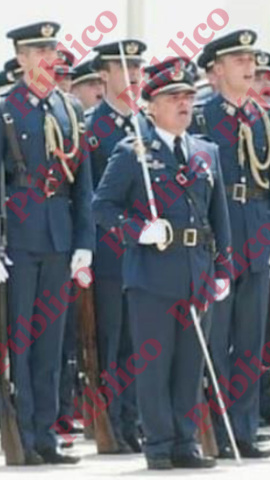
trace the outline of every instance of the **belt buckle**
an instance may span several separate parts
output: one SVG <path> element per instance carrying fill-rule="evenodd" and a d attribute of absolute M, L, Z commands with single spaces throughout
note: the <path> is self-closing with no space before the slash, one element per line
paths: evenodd
<path fill-rule="evenodd" d="M 55 195 L 56 193 L 56 188 L 55 189 L 52 189 L 52 185 L 56 184 L 55 185 L 55 187 L 59 186 L 58 185 L 58 181 L 55 177 L 51 176 L 47 176 L 45 181 L 45 185 L 44 192 L 45 193 L 47 198 L 49 198 Z"/>
<path fill-rule="evenodd" d="M 197 236 L 198 232 L 197 229 L 185 229 L 184 232 L 183 238 L 183 242 L 184 246 L 191 247 L 193 247 L 197 245 Z"/>
<path fill-rule="evenodd" d="M 245 184 L 238 184 L 237 183 L 233 185 L 233 194 L 232 196 L 233 200 L 238 201 L 244 203 L 246 203 L 246 198 L 247 188 Z"/>

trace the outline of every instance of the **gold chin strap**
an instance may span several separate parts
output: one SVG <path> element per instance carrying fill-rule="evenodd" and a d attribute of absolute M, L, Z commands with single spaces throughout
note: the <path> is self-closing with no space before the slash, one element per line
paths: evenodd
<path fill-rule="evenodd" d="M 260 112 L 262 120 L 263 120 L 266 134 L 267 142 L 267 155 L 266 159 L 264 163 L 259 160 L 256 154 L 253 141 L 253 134 L 251 129 L 246 123 L 241 123 L 239 131 L 238 154 L 238 158 L 240 166 L 244 167 L 245 159 L 244 142 L 246 142 L 251 171 L 252 174 L 255 181 L 261 188 L 265 189 L 269 189 L 269 181 L 265 180 L 261 177 L 260 172 L 269 169 L 270 165 L 270 121 L 266 111 L 256 102 L 252 98 L 252 101 Z"/>
<path fill-rule="evenodd" d="M 66 159 L 70 159 L 74 157 L 75 153 L 79 147 L 80 128 L 75 111 L 72 105 L 67 96 L 63 94 L 59 89 L 58 92 L 61 96 L 63 100 L 66 110 L 68 114 L 72 129 L 72 142 L 73 146 L 72 151 L 63 155 L 56 155 L 58 158 L 61 164 L 66 176 L 69 183 L 73 183 L 75 178 L 70 168 Z M 46 154 L 48 159 L 51 154 L 55 154 L 57 148 L 62 152 L 64 152 L 64 140 L 61 128 L 56 118 L 50 113 L 46 112 L 44 130 L 45 136 Z"/>

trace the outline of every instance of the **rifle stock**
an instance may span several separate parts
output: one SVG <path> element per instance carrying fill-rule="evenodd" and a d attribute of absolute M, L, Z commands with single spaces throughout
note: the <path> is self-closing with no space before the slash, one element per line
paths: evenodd
<path fill-rule="evenodd" d="M 94 393 L 100 385 L 97 347 L 96 332 L 96 325 L 94 308 L 93 289 L 92 286 L 88 289 L 83 289 L 79 298 L 80 302 L 79 307 L 79 319 L 80 337 L 82 342 L 84 367 L 87 379 L 90 387 Z M 102 454 L 115 453 L 117 450 L 117 445 L 113 433 L 107 409 L 99 412 L 99 415 L 94 420 L 94 431 L 98 453 Z M 84 417 L 87 423 L 89 423 L 89 415 L 88 416 L 84 409 Z M 90 399 L 87 396 L 88 403 Z"/>
<path fill-rule="evenodd" d="M 203 433 L 199 430 L 198 434 L 200 442 L 202 446 L 202 450 L 204 455 L 207 456 L 217 457 L 219 453 L 214 429 L 211 417 L 210 409 L 208 413 L 208 414 L 205 420 L 205 421 L 208 425 L 210 424 L 211 426 L 207 431 Z"/>

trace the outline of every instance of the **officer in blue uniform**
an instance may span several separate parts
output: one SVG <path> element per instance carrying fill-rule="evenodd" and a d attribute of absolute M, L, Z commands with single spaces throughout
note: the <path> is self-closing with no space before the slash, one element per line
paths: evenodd
<path fill-rule="evenodd" d="M 209 297 L 208 285 L 201 275 L 207 274 L 213 278 L 216 266 L 219 271 L 218 253 L 223 254 L 224 265 L 228 260 L 227 248 L 230 243 L 230 228 L 224 188 L 220 171 L 218 151 L 215 145 L 187 134 L 186 129 L 191 121 L 192 107 L 195 91 L 191 76 L 182 69 L 176 76 L 174 70 L 170 76 L 167 71 L 152 78 L 142 92 L 144 99 L 152 103 L 151 109 L 155 120 L 155 127 L 149 132 L 145 145 L 145 159 L 155 197 L 159 218 L 154 221 L 150 216 L 141 162 L 137 158 L 136 151 L 142 148 L 131 138 L 120 143 L 114 151 L 95 194 L 93 205 L 97 223 L 107 230 L 120 228 L 125 241 L 123 267 L 124 286 L 128 293 L 131 326 L 134 349 L 132 363 L 136 368 L 127 363 L 125 368 L 136 374 L 138 401 L 143 429 L 146 436 L 145 453 L 149 469 L 192 468 L 212 467 L 216 464 L 214 459 L 200 456 L 195 440 L 196 426 L 187 414 L 198 402 L 202 383 L 203 357 L 189 313 L 190 304 L 194 303 L 201 311 L 201 324 L 206 333 L 209 329 L 210 315 L 204 316 Z M 225 298 L 229 282 L 224 285 L 223 280 L 217 277 L 215 281 L 220 288 L 217 300 Z M 152 361 L 144 362 L 138 353 L 147 351 L 144 357 Z M 216 293 L 212 290 L 212 301 Z"/>
<path fill-rule="evenodd" d="M 9 80 L 7 77 L 6 71 L 5 70 L 1 70 L 3 71 L 0 71 L 0 96 L 4 96 L 6 92 L 7 92 L 14 82 Z"/>
<path fill-rule="evenodd" d="M 9 89 L 15 82 L 15 81 L 19 79 L 21 74 L 22 74 L 22 70 L 16 59 L 15 58 L 5 62 L 3 70 L 0 73 L 0 96 L 4 96 L 5 94 Z"/>
<path fill-rule="evenodd" d="M 80 63 L 74 70 L 74 74 L 72 84 L 72 92 L 81 102 L 85 111 L 99 105 L 103 98 L 104 94 L 104 85 L 102 81 L 99 73 L 93 67 L 93 61 L 86 61 L 88 62 Z"/>
<path fill-rule="evenodd" d="M 77 334 L 77 302 L 73 302 L 69 306 L 66 317 L 62 354 L 59 396 L 59 409 L 58 418 L 65 417 L 65 421 L 59 421 L 60 433 L 62 428 L 69 429 L 69 433 L 82 433 L 84 427 L 74 425 L 74 421 L 68 422 L 67 418 L 72 418 L 75 410 L 73 400 L 75 395 L 75 385 L 77 366 L 76 338 Z M 63 92 L 67 93 L 71 92 L 72 81 L 74 76 L 74 70 L 73 65 L 75 58 L 71 52 L 60 50 L 56 50 L 59 60 L 54 68 L 56 75 L 56 81 L 58 86 Z M 69 447 L 74 445 L 62 442 L 60 447 Z M 75 294 L 77 286 L 74 284 L 72 294 Z"/>
<path fill-rule="evenodd" d="M 1 105 L 0 150 L 0 161 L 5 164 L 8 200 L 7 204 L 8 224 L 8 257 L 14 263 L 9 268 L 9 308 L 11 319 L 9 346 L 12 352 L 12 363 L 15 386 L 16 407 L 20 432 L 25 453 L 25 463 L 38 465 L 42 463 L 75 463 L 79 458 L 61 455 L 57 450 L 56 434 L 53 426 L 57 419 L 62 346 L 67 306 L 75 300 L 70 294 L 72 285 L 71 278 L 75 278 L 80 268 L 89 267 L 95 242 L 95 235 L 91 209 L 91 175 L 89 165 L 89 153 L 80 149 L 80 142 L 85 129 L 82 109 L 75 99 L 67 96 L 55 87 L 53 67 L 57 57 L 55 48 L 57 41 L 55 36 L 60 26 L 56 23 L 41 22 L 10 31 L 7 36 L 13 40 L 18 60 L 24 71 L 23 79 L 14 85 Z M 40 68 L 40 61 L 45 60 L 46 68 Z"/>
<path fill-rule="evenodd" d="M 219 374 L 239 390 L 241 387 L 236 382 L 239 375 L 246 377 L 247 385 L 237 400 L 231 389 L 232 405 L 229 409 L 240 453 L 243 457 L 256 458 L 270 455 L 270 450 L 262 452 L 256 444 L 256 432 L 258 425 L 260 372 L 253 364 L 248 367 L 256 373 L 251 380 L 242 364 L 249 364 L 249 355 L 261 359 L 263 343 L 264 344 L 269 282 L 269 231 L 262 226 L 269 223 L 269 204 L 270 132 L 267 114 L 257 102 L 252 89 L 255 72 L 254 44 L 256 39 L 256 33 L 250 30 L 239 30 L 209 43 L 203 52 L 214 61 L 214 72 L 217 77 L 220 93 L 207 103 L 201 112 L 199 126 L 195 115 L 195 130 L 206 132 L 219 147 L 223 176 L 226 188 L 232 234 L 232 255 L 235 269 L 232 273 L 231 295 L 223 302 L 214 306 L 213 322 L 210 341 L 213 358 Z M 221 457 L 231 456 L 221 416 L 213 413 L 215 429 Z"/>
<path fill-rule="evenodd" d="M 262 100 L 262 105 L 269 113 L 270 107 L 270 53 L 265 51 L 260 50 L 255 53 L 256 68 L 254 88 Z"/>
<path fill-rule="evenodd" d="M 23 73 L 22 67 L 20 66 L 16 57 L 5 62 L 4 67 L 5 73 L 6 71 L 7 79 L 8 79 L 10 83 L 14 83 L 14 82 L 19 80 L 22 77 Z"/>
<path fill-rule="evenodd" d="M 59 61 L 55 66 L 54 70 L 56 73 L 56 81 L 58 86 L 63 92 L 67 93 L 71 93 L 72 83 L 73 78 L 74 74 L 74 70 L 73 66 L 75 58 L 73 54 L 70 52 L 59 50 L 57 50 Z"/>
<path fill-rule="evenodd" d="M 106 231 L 99 225 L 97 231 L 97 248 L 95 260 L 95 303 L 97 318 L 98 344 L 99 349 L 101 369 L 113 373 L 112 366 L 114 361 L 118 367 L 122 367 L 133 352 L 128 325 L 126 294 L 122 292 L 122 258 L 116 258 L 115 253 L 110 249 L 108 237 L 104 238 Z M 120 59 L 119 44 L 115 42 L 107 45 L 103 45 L 95 48 L 98 54 L 93 63 L 93 67 L 98 70 L 106 86 L 106 96 L 100 105 L 90 112 L 86 112 L 86 121 L 87 129 L 94 133 L 89 140 L 92 148 L 91 159 L 94 187 L 98 185 L 113 149 L 119 141 L 128 136 L 134 135 L 134 127 L 130 107 L 119 96 L 126 88 L 124 74 Z M 133 384 L 119 396 L 115 395 L 109 409 L 110 418 L 117 443 L 119 453 L 140 452 L 140 446 L 137 440 L 137 430 L 136 426 L 137 414 L 135 395 L 135 388 Z M 142 54 L 147 47 L 141 42 L 126 39 L 123 43 L 132 85 L 138 85 L 140 80 L 140 68 L 142 61 Z M 145 116 L 139 112 L 138 117 L 144 131 L 148 128 Z"/>
<path fill-rule="evenodd" d="M 259 49 L 255 54 L 256 69 L 255 76 L 254 88 L 260 99 L 260 103 L 270 116 L 270 53 Z M 261 380 L 260 403 L 260 413 L 263 420 L 265 420 L 269 425 L 270 419 L 270 372 L 266 371 Z M 268 309 L 266 329 L 265 343 L 270 341 L 270 302 L 268 302 Z"/>

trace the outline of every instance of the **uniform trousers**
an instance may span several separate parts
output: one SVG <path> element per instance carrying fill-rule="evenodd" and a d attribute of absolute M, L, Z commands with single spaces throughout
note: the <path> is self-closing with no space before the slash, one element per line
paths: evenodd
<path fill-rule="evenodd" d="M 125 368 L 127 359 L 132 355 L 133 351 L 128 318 L 128 311 L 126 294 L 123 291 L 121 282 L 116 279 L 99 278 L 97 277 L 94 285 L 95 291 L 95 301 L 97 320 L 98 346 L 101 370 L 105 370 L 114 377 L 116 368 Z M 128 436 L 136 434 L 137 412 L 135 389 L 134 382 L 128 388 L 124 390 L 120 396 L 114 395 L 113 399 L 109 407 L 109 414 L 116 440 L 122 441 L 123 436 Z M 121 384 L 121 379 L 116 380 Z M 114 363 L 114 368 L 111 367 Z"/>
<path fill-rule="evenodd" d="M 148 363 L 147 367 L 136 377 L 138 407 L 146 440 L 145 451 L 147 457 L 154 457 L 189 454 L 197 450 L 196 437 L 196 425 L 186 414 L 201 400 L 202 388 L 202 381 L 204 362 L 202 353 L 193 324 L 184 331 L 182 325 L 168 311 L 174 303 L 181 299 L 189 300 L 190 296 L 189 288 L 190 282 L 184 281 L 179 289 L 179 298 L 170 298 L 137 288 L 133 288 L 128 291 L 131 327 L 134 348 L 134 352 L 139 353 L 144 342 L 150 339 L 158 341 L 162 348 L 160 355 Z M 211 307 L 201 322 L 204 331 L 208 336 L 211 320 Z M 148 345 L 149 352 L 154 354 L 154 348 Z M 138 367 L 142 366 L 138 361 Z"/>
<path fill-rule="evenodd" d="M 66 313 L 69 302 L 63 300 L 60 291 L 62 286 L 70 280 L 69 253 L 33 253 L 21 250 L 14 250 L 10 249 L 8 253 L 14 264 L 10 269 L 9 291 L 10 335 L 13 375 L 15 383 L 15 397 L 19 428 L 24 449 L 55 447 L 57 443 L 53 425 L 57 419 L 59 404 L 59 385 L 63 338 L 65 325 Z M 37 299 L 41 300 L 55 316 L 45 314 L 39 307 L 33 305 Z M 70 294 L 70 290 L 65 287 L 66 294 Z M 23 320 L 24 326 L 19 320 Z M 31 330 L 30 324 L 35 330 Z"/>
<path fill-rule="evenodd" d="M 224 387 L 224 391 L 234 403 L 228 410 L 231 418 L 236 438 L 249 443 L 255 440 L 256 431 L 258 427 L 259 415 L 260 379 L 254 381 L 238 364 L 242 365 L 241 361 L 254 371 L 256 376 L 260 377 L 260 372 L 256 366 L 249 363 L 253 356 L 261 360 L 261 353 L 265 338 L 269 283 L 269 270 L 253 273 L 247 269 L 238 279 L 231 283 L 231 293 L 224 301 L 214 304 L 213 319 L 210 340 L 211 351 L 218 375 L 223 375 L 240 393 L 238 399 Z M 222 418 L 219 414 L 213 412 L 213 418 L 218 444 L 220 449 L 225 447 L 228 441 Z M 236 375 L 247 378 L 241 386 L 241 381 Z"/>

